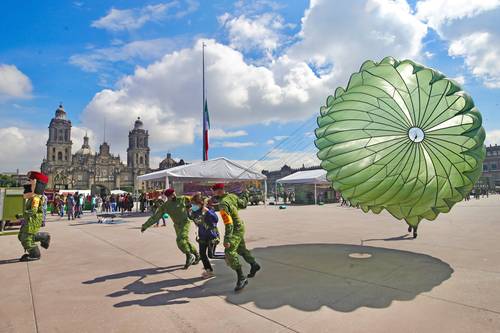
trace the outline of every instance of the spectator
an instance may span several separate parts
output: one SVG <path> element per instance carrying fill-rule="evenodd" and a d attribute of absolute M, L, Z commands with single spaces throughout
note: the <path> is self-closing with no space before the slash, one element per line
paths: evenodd
<path fill-rule="evenodd" d="M 74 219 L 74 212 L 75 204 L 75 200 L 73 195 L 68 195 L 67 198 L 67 212 L 68 220 Z"/>

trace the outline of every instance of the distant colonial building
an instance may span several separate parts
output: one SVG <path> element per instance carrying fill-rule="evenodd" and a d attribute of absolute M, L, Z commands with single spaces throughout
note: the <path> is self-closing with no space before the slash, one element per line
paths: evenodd
<path fill-rule="evenodd" d="M 320 166 L 316 166 L 306 167 L 304 165 L 300 168 L 294 169 L 289 166 L 285 164 L 280 170 L 275 171 L 271 171 L 263 170 L 262 172 L 267 178 L 266 182 L 267 182 L 268 193 L 271 194 L 275 189 L 275 185 L 277 180 L 281 178 L 285 177 L 296 172 L 301 171 L 321 169 L 321 167 Z"/>
<path fill-rule="evenodd" d="M 165 159 L 160 162 L 158 171 L 159 170 L 163 170 L 171 168 L 178 166 L 185 165 L 185 163 L 183 159 L 180 159 L 179 162 L 176 161 L 172 158 L 171 153 L 167 153 L 167 155 Z"/>
<path fill-rule="evenodd" d="M 143 122 L 138 118 L 134 124 L 134 128 L 128 133 L 129 145 L 127 151 L 127 165 L 122 164 L 120 156 L 111 155 L 109 143 L 103 142 L 99 148 L 99 152 L 95 153 L 90 146 L 88 136 L 84 136 L 83 145 L 76 153 L 72 155 L 71 124 L 62 105 L 60 105 L 49 125 L 49 138 L 46 144 L 47 148 L 46 157 L 41 164 L 41 170 L 49 176 L 49 183 L 48 188 L 65 189 L 90 189 L 93 184 L 103 185 L 110 189 L 126 189 L 130 191 L 139 189 L 140 185 L 137 180 L 137 176 L 150 172 L 150 149 L 148 145 L 148 131 L 143 128 Z"/>
<path fill-rule="evenodd" d="M 158 169 L 151 171 L 158 171 L 168 169 L 186 164 L 182 158 L 178 162 L 172 158 L 171 153 L 167 153 L 167 154 L 166 158 L 161 161 Z M 152 181 L 147 181 L 145 185 L 144 183 L 146 189 L 164 189 L 166 188 L 166 184 L 165 180 L 154 180 Z"/>
<path fill-rule="evenodd" d="M 500 189 L 500 146 L 495 145 L 493 146 L 491 145 L 486 147 L 486 155 L 485 159 L 483 163 L 483 174 L 478 182 L 477 187 L 481 187 L 485 186 L 492 190 L 499 186 Z"/>

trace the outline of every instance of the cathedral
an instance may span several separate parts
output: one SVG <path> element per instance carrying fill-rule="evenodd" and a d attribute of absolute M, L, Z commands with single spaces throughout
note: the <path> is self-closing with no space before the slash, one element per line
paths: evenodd
<path fill-rule="evenodd" d="M 106 186 L 109 190 L 120 189 L 132 192 L 137 190 L 142 186 L 137 180 L 137 176 L 150 172 L 150 149 L 148 145 L 148 131 L 143 128 L 143 123 L 139 118 L 135 121 L 133 129 L 128 133 L 127 166 L 122 163 L 119 155 L 115 156 L 111 153 L 109 144 L 105 141 L 101 144 L 97 153 L 92 150 L 89 143 L 89 138 L 85 134 L 82 147 L 73 154 L 72 150 L 71 129 L 72 125 L 62 105 L 60 105 L 49 125 L 49 137 L 47 143 L 46 158 L 42 161 L 41 170 L 49 176 L 48 189 L 90 189 L 93 184 Z"/>

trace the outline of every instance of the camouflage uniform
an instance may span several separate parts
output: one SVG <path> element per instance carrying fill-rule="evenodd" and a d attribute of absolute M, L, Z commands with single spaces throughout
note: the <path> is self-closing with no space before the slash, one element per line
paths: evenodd
<path fill-rule="evenodd" d="M 42 224 L 43 220 L 43 209 L 42 211 L 43 200 L 42 196 L 37 194 L 33 194 L 33 196 L 26 200 L 24 209 L 23 216 L 24 221 L 19 231 L 18 238 L 22 245 L 25 251 L 29 253 L 36 252 L 40 252 L 35 242 L 39 242 L 40 240 L 37 234 Z"/>
<path fill-rule="evenodd" d="M 177 238 L 176 241 L 178 247 L 185 255 L 193 254 L 197 259 L 199 256 L 195 246 L 189 242 L 189 229 L 191 221 L 188 216 L 188 210 L 187 206 L 189 203 L 189 198 L 185 196 L 179 196 L 175 201 L 170 199 L 164 203 L 155 211 L 154 215 L 147 220 L 142 226 L 142 230 L 145 230 L 157 222 L 166 212 L 170 217 L 172 219 Z"/>
<path fill-rule="evenodd" d="M 219 200 L 219 207 L 220 213 L 225 225 L 224 244 L 230 243 L 229 247 L 225 249 L 225 258 L 228 265 L 235 271 L 241 270 L 241 264 L 239 260 L 239 254 L 243 257 L 245 261 L 251 265 L 257 264 L 254 258 L 246 247 L 244 238 L 245 228 L 243 220 L 241 220 L 238 214 L 238 209 L 246 207 L 247 202 L 246 198 L 240 198 L 234 194 L 225 193 Z"/>

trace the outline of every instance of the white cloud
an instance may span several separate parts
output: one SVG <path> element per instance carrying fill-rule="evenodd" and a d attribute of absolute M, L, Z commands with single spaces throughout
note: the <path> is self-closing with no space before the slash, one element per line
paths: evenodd
<path fill-rule="evenodd" d="M 427 22 L 433 28 L 439 31 L 442 26 L 447 24 L 451 21 L 476 16 L 480 13 L 494 9 L 500 6 L 500 0 L 482 0 L 478 1 L 464 0 L 421 0 L 416 4 L 417 13 L 417 17 Z"/>
<path fill-rule="evenodd" d="M 149 21 L 158 21 L 164 18 L 167 10 L 173 6 L 173 2 L 170 3 L 153 5 L 148 5 L 142 8 L 132 9 L 126 9 L 122 10 L 113 8 L 110 9 L 106 16 L 92 22 L 91 27 L 100 28 L 112 31 L 129 30 L 134 30 L 139 28 Z"/>
<path fill-rule="evenodd" d="M 0 142 L 3 142 L 0 146 L 0 156 L 2 156 L 0 167 L 0 171 L 7 171 L 12 172 L 18 169 L 23 173 L 32 170 L 39 170 L 46 151 L 45 145 L 48 137 L 48 130 L 42 129 L 22 128 L 13 126 L 11 127 L 0 128 Z"/>
<path fill-rule="evenodd" d="M 244 148 L 253 146 L 257 145 L 253 142 L 235 142 L 225 141 L 223 142 L 214 142 L 210 145 L 213 147 L 236 148 Z"/>
<path fill-rule="evenodd" d="M 105 29 L 110 31 L 135 30 L 140 28 L 148 22 L 157 22 L 165 19 L 169 17 L 181 18 L 192 12 L 196 11 L 199 5 L 197 1 L 191 0 L 187 0 L 183 2 L 176 0 L 166 3 L 161 3 L 154 5 L 148 5 L 142 8 L 126 9 L 121 10 L 115 8 L 111 8 L 106 16 L 92 22 L 91 26 L 97 28 Z M 170 14 L 168 13 L 175 8 L 177 12 Z"/>
<path fill-rule="evenodd" d="M 273 138 L 266 141 L 266 144 L 271 145 L 273 145 L 278 142 L 288 138 L 288 136 L 274 136 Z"/>
<path fill-rule="evenodd" d="M 289 27 L 281 16 L 273 13 L 266 13 L 248 18 L 245 14 L 235 17 L 226 13 L 218 18 L 221 25 L 227 29 L 231 47 L 244 52 L 249 52 L 255 50 L 261 51 L 270 58 L 273 53 L 284 41 L 286 37 L 282 32 L 285 28 Z"/>
<path fill-rule="evenodd" d="M 198 41 L 194 47 L 167 54 L 163 59 L 145 68 L 139 66 L 133 74 L 122 79 L 115 90 L 106 89 L 97 94 L 85 109 L 82 117 L 85 126 L 93 129 L 102 126 L 95 121 L 106 117 L 111 138 L 126 133 L 137 116 L 141 116 L 151 133 L 151 145 L 157 149 L 193 143 L 195 128 L 197 133 L 201 121 L 200 116 L 201 92 L 199 88 L 201 76 L 200 59 L 202 41 Z M 224 45 L 208 40 L 206 51 L 206 72 L 211 121 L 214 126 L 237 126 L 274 121 L 293 121 L 310 115 L 323 101 L 326 90 L 317 89 L 321 82 L 304 63 L 300 64 L 284 59 L 279 62 L 286 76 L 275 75 L 271 69 L 246 64 L 242 54 Z M 311 108 L 311 100 L 313 96 L 317 106 Z M 223 94 L 209 92 L 223 91 Z"/>
<path fill-rule="evenodd" d="M 365 59 L 380 60 L 389 54 L 399 58 L 419 58 L 422 46 L 422 39 L 426 33 L 426 26 L 413 16 L 406 1 L 368 0 L 362 2 L 340 1 L 317 0 L 312 2 L 302 21 L 300 40 L 288 50 L 283 50 L 280 56 L 271 58 L 265 65 L 250 64 L 240 51 L 211 40 L 206 40 L 206 76 L 211 123 L 217 128 L 234 127 L 257 124 L 281 123 L 302 120 L 316 114 L 328 95 L 332 93 L 337 86 L 346 84 L 350 73 L 357 70 Z M 94 129 L 100 126 L 95 120 L 106 117 L 110 137 L 124 136 L 137 116 L 141 116 L 151 135 L 150 143 L 154 150 L 163 151 L 179 145 L 192 143 L 201 126 L 200 111 L 201 93 L 200 89 L 201 71 L 200 61 L 202 40 L 198 40 L 194 46 L 166 54 L 162 59 L 146 67 L 138 67 L 132 75 L 127 76 L 118 82 L 114 90 L 106 89 L 95 95 L 82 114 L 84 126 Z"/>
<path fill-rule="evenodd" d="M 234 5 L 238 13 L 243 13 L 256 14 L 266 10 L 276 11 L 277 10 L 286 7 L 286 5 L 270 0 L 237 0 Z"/>
<path fill-rule="evenodd" d="M 466 65 L 473 75 L 482 79 L 486 87 L 493 88 L 500 88 L 500 36 L 496 36 L 486 32 L 477 32 L 455 40 L 451 43 L 448 52 L 450 56 L 459 56 L 463 57 Z"/>
<path fill-rule="evenodd" d="M 455 57 L 462 57 L 467 68 L 473 75 L 482 81 L 487 88 L 500 88 L 500 32 L 498 28 L 498 22 L 500 18 L 500 0 L 484 0 L 480 1 L 458 0 L 424 0 L 417 3 L 417 16 L 426 22 L 437 31 L 440 37 L 449 44 L 448 55 Z"/>
<path fill-rule="evenodd" d="M 347 74 L 358 70 L 361 64 L 368 59 L 378 61 L 389 55 L 399 58 L 408 58 L 417 59 L 421 58 L 422 40 L 427 32 L 426 25 L 414 16 L 410 7 L 405 0 L 391 1 L 387 0 L 343 1 L 314 0 L 302 19 L 302 29 L 299 35 L 301 40 L 292 46 L 288 54 L 291 58 L 298 58 L 306 61 L 318 69 L 333 67 L 332 75 L 336 85 L 347 83 Z M 330 89 L 334 89 L 333 83 Z"/>
<path fill-rule="evenodd" d="M 94 48 L 87 52 L 79 54 L 72 55 L 69 60 L 70 63 L 81 68 L 83 70 L 89 72 L 96 72 L 101 71 L 112 63 L 121 61 L 130 62 L 141 60 L 149 61 L 158 59 L 178 46 L 178 41 L 166 38 L 160 38 L 149 40 L 139 40 L 124 44 L 117 40 L 113 40 L 113 46 L 105 48 Z"/>
<path fill-rule="evenodd" d="M 486 131 L 486 134 L 485 145 L 500 145 L 500 131 L 499 129 L 496 129 L 492 130 Z"/>
<path fill-rule="evenodd" d="M 293 152 L 281 150 L 275 150 L 269 155 L 267 159 L 256 161 L 258 160 L 235 160 L 239 163 L 248 168 L 259 171 L 266 170 L 271 171 L 278 170 L 285 164 L 293 168 L 299 168 L 303 166 L 308 167 L 315 166 L 319 166 L 320 162 L 316 155 L 316 152 L 311 150 Z"/>
<path fill-rule="evenodd" d="M 226 131 L 222 129 L 218 128 L 214 128 L 209 131 L 209 134 L 210 138 L 229 138 L 247 136 L 248 134 L 247 132 L 243 130 L 231 131 Z"/>
<path fill-rule="evenodd" d="M 462 85 L 464 85 L 466 81 L 465 77 L 463 75 L 459 75 L 461 76 L 458 76 L 451 79 L 453 80 L 459 84 Z"/>
<path fill-rule="evenodd" d="M 15 66 L 6 64 L 0 64 L 0 100 L 4 99 L 15 98 L 26 98 L 30 97 L 32 90 L 32 84 L 30 79 Z"/>

